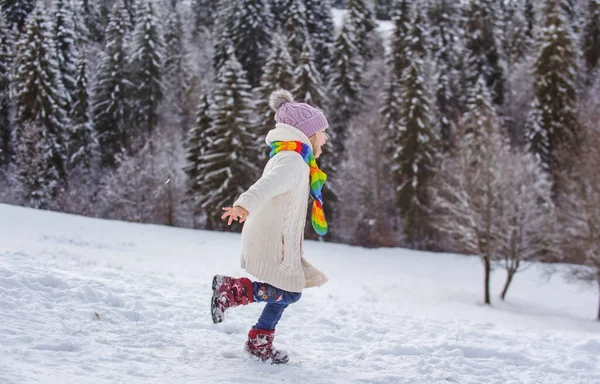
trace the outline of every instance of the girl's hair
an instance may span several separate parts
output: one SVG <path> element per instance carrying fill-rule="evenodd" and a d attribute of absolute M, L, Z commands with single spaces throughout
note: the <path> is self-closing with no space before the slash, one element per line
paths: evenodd
<path fill-rule="evenodd" d="M 317 146 L 316 139 L 316 134 L 315 134 L 310 137 L 309 138 L 311 145 L 313 153 L 314 154 Z"/>

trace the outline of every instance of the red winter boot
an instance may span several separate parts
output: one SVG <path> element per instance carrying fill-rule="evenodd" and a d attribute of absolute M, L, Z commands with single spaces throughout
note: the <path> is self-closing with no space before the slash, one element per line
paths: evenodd
<path fill-rule="evenodd" d="M 248 334 L 248 340 L 245 345 L 245 350 L 252 355 L 260 358 L 264 363 L 270 360 L 271 364 L 286 364 L 289 360 L 288 354 L 282 350 L 278 350 L 273 347 L 274 334 L 275 330 L 267 330 L 252 328 Z"/>
<path fill-rule="evenodd" d="M 246 305 L 253 302 L 253 286 L 251 281 L 247 278 L 236 278 L 225 276 L 216 275 L 213 279 L 212 287 L 213 293 L 211 304 L 211 311 L 214 324 L 224 321 L 224 313 L 227 308 L 243 305 Z"/>

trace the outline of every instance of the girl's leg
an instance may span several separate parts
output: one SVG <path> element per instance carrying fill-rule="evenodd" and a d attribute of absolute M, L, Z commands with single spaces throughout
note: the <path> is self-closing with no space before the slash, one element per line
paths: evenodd
<path fill-rule="evenodd" d="M 288 306 L 288 304 L 283 304 L 267 303 L 258 321 L 254 327 L 255 328 L 267 330 L 273 330 L 281 318 L 284 311 Z"/>
<path fill-rule="evenodd" d="M 277 349 L 273 346 L 275 329 L 262 329 L 255 326 L 248 332 L 248 339 L 245 344 L 245 350 L 252 355 L 260 358 L 264 361 L 270 361 L 275 364 L 285 364 L 289 360 L 287 352 Z M 276 317 L 281 317 L 282 310 L 288 305 L 271 304 L 267 304 L 267 306 L 272 306 L 281 307 L 273 311 Z M 270 323 L 263 326 L 267 327 L 274 327 L 276 323 Z M 262 315 L 259 321 L 259 325 L 262 320 Z"/>
<path fill-rule="evenodd" d="M 288 356 L 285 351 L 277 350 L 273 345 L 275 327 L 281 318 L 284 311 L 290 304 L 294 303 L 300 299 L 302 293 L 296 292 L 288 292 L 265 283 L 257 282 L 253 282 L 253 300 L 257 302 L 265 302 L 267 303 L 256 325 L 248 332 L 248 340 L 245 345 L 246 350 L 251 354 L 260 358 L 264 361 L 270 360 L 272 363 L 283 364 L 288 362 Z"/>
<path fill-rule="evenodd" d="M 296 302 L 301 298 L 301 293 L 285 291 L 268 284 L 259 282 L 253 282 L 254 300 L 258 302 L 267 302 L 267 303 L 255 327 L 259 329 L 272 330 L 274 329 L 281 318 L 284 311 L 288 306 L 288 305 Z"/>

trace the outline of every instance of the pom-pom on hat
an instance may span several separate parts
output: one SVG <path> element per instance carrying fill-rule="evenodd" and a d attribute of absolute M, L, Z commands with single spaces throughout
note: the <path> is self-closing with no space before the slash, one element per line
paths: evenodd
<path fill-rule="evenodd" d="M 305 134 L 309 138 L 319 131 L 323 130 L 328 127 L 328 122 L 322 111 L 307 104 L 294 102 L 293 98 L 290 92 L 282 89 L 274 92 L 270 95 L 269 102 L 270 107 L 275 111 L 275 118 L 276 122 L 290 125 L 296 128 Z"/>

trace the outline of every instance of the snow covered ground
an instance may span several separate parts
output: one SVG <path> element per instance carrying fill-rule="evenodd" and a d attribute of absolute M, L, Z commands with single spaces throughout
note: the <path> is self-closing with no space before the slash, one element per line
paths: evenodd
<path fill-rule="evenodd" d="M 565 283 L 557 274 L 549 280 L 542 277 L 542 269 L 534 267 L 518 276 L 504 305 L 496 298 L 494 307 L 481 306 L 481 265 L 477 258 L 407 251 L 399 249 L 371 250 L 309 241 L 305 248 L 306 257 L 329 275 L 331 281 L 322 288 L 306 290 L 301 300 L 288 308 L 277 330 L 276 345 L 291 352 L 291 362 L 285 366 L 264 365 L 244 355 L 243 346 L 247 332 L 262 310 L 262 303 L 231 310 L 223 324 L 212 325 L 209 307 L 211 277 L 216 273 L 239 275 L 239 235 L 97 220 L 0 204 L 0 383 L 435 383 L 600 383 L 600 323 L 594 321 L 598 293 Z M 500 292 L 503 275 L 497 272 L 493 279 L 494 297 Z"/>
<path fill-rule="evenodd" d="M 393 21 L 385 21 L 377 20 L 377 30 L 383 38 L 385 48 L 389 50 L 390 41 L 395 28 Z M 344 23 L 344 19 L 348 12 L 344 9 L 332 8 L 332 17 L 336 31 L 336 35 L 342 27 Z"/>

